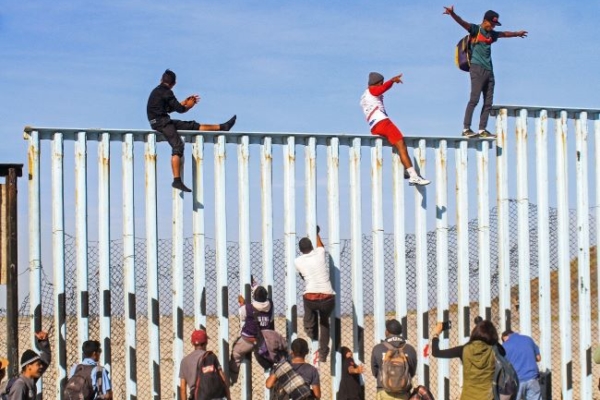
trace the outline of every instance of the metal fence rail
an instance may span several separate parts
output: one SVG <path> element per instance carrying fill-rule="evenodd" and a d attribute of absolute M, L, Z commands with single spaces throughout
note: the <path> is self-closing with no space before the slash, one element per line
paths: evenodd
<path fill-rule="evenodd" d="M 581 398 L 591 398 L 591 372 L 588 367 L 592 333 L 591 312 L 597 309 L 597 298 L 591 299 L 590 252 L 590 206 L 589 181 L 600 176 L 598 157 L 588 156 L 588 113 L 594 120 L 594 136 L 600 135 L 597 110 L 579 110 L 497 107 L 497 141 L 456 138 L 407 138 L 417 169 L 435 181 L 427 188 L 412 189 L 402 182 L 403 169 L 396 154 L 379 138 L 340 134 L 234 133 L 206 135 L 192 132 L 180 133 L 191 146 L 191 197 L 167 189 L 157 164 L 167 152 L 161 136 L 145 131 L 26 128 L 30 160 L 29 200 L 30 266 L 30 331 L 53 315 L 55 362 L 53 380 L 45 379 L 44 393 L 58 399 L 68 366 L 83 339 L 100 336 L 106 350 L 103 355 L 117 385 L 118 398 L 170 398 L 178 395 L 178 365 L 186 350 L 187 336 L 193 326 L 207 326 L 212 344 L 226 369 L 230 343 L 239 331 L 235 298 L 238 291 L 246 294 L 251 272 L 274 294 L 281 317 L 277 326 L 290 338 L 303 334 L 295 322 L 303 312 L 293 266 L 297 236 L 314 234 L 317 223 L 322 227 L 331 259 L 332 282 L 338 294 L 332 334 L 333 355 L 321 369 L 324 396 L 332 398 L 339 382 L 339 343 L 353 343 L 358 360 L 367 362 L 371 346 L 383 337 L 384 321 L 392 314 L 402 321 L 409 340 L 420 350 L 426 346 L 433 321 L 447 316 L 457 322 L 454 336 L 443 339 L 442 346 L 466 342 L 474 315 L 482 314 L 496 321 L 500 330 L 509 327 L 538 338 L 544 354 L 560 348 L 560 357 L 544 357 L 542 367 L 552 370 L 563 398 L 572 398 L 575 386 Z M 430 360 L 419 351 L 418 381 L 436 388 L 438 398 L 455 396 L 460 379 L 452 364 Z M 249 365 L 244 366 L 238 398 L 260 397 L 263 385 Z M 43 269 L 53 276 L 51 304 L 43 304 Z M 578 255 L 578 290 L 571 296 L 570 259 Z M 67 260 L 66 232 L 74 232 L 75 260 Z M 570 233 L 569 204 L 576 204 L 576 231 Z M 552 311 L 555 300 L 560 305 L 558 335 Z M 552 266 L 557 265 L 559 290 L 552 290 Z M 67 295 L 73 274 L 77 277 L 74 300 Z M 170 248 L 161 251 L 159 236 L 170 236 Z M 52 203 L 40 202 L 45 190 L 52 190 Z M 231 256 L 228 241 L 238 242 L 238 254 Z M 41 160 L 49 153 L 52 168 L 41 168 Z M 94 242 L 98 246 L 97 270 L 91 256 Z M 568 165 L 575 168 L 575 185 L 569 183 Z M 571 310 L 571 298 L 577 298 L 577 323 Z M 531 119 L 535 126 L 534 143 L 527 133 Z M 579 352 L 573 353 L 570 345 L 577 336 Z M 554 136 L 548 135 L 548 119 L 554 122 Z M 98 314 L 90 305 L 92 298 L 98 298 Z M 145 232 L 145 251 L 140 249 L 141 232 Z M 98 149 L 98 158 L 88 156 L 89 149 Z M 518 221 L 510 221 L 515 206 Z M 116 148 L 122 157 L 110 157 Z M 78 318 L 70 318 L 73 305 Z M 488 183 L 496 175 L 496 187 Z M 74 157 L 67 157 L 72 144 Z M 514 136 L 507 128 L 514 124 Z M 373 391 L 371 378 L 366 386 Z"/>

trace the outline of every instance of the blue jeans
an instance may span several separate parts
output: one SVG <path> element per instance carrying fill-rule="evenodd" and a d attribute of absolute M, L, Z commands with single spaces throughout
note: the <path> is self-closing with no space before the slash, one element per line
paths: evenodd
<path fill-rule="evenodd" d="M 518 393 L 516 399 L 519 400 L 541 400 L 541 391 L 538 379 L 532 379 L 528 381 L 520 383 Z"/>

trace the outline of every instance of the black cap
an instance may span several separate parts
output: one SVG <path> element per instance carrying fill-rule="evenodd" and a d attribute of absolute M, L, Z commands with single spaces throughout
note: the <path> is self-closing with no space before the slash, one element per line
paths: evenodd
<path fill-rule="evenodd" d="M 386 322 L 386 329 L 389 333 L 394 335 L 398 335 L 402 334 L 402 327 L 401 323 L 397 320 L 396 319 L 392 319 L 387 321 Z"/>
<path fill-rule="evenodd" d="M 487 10 L 484 16 L 484 20 L 488 21 L 498 26 L 499 26 L 503 25 L 498 21 L 499 17 L 499 14 L 496 12 L 492 10 Z"/>

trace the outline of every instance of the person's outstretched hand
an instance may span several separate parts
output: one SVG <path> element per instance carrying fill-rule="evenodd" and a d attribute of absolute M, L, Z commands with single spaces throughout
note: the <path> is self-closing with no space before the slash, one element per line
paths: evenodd
<path fill-rule="evenodd" d="M 453 13 L 454 13 L 454 6 L 452 5 L 447 7 L 445 6 L 444 5 L 444 10 L 443 14 L 450 15 Z"/>
<path fill-rule="evenodd" d="M 395 83 L 403 83 L 402 78 L 403 73 L 402 75 L 402 73 L 398 75 L 391 78 L 391 80 Z"/>

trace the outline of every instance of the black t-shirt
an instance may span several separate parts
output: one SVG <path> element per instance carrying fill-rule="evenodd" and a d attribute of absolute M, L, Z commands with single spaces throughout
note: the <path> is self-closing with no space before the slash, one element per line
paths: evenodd
<path fill-rule="evenodd" d="M 350 374 L 348 370 L 351 367 L 356 367 L 355 361 L 351 358 L 344 358 L 342 365 L 341 378 L 337 400 L 364 400 L 364 388 L 360 382 L 360 374 Z"/>
<path fill-rule="evenodd" d="M 147 114 L 148 120 L 151 120 L 159 118 L 169 118 L 169 113 L 174 112 L 182 113 L 186 111 L 186 109 L 176 98 L 172 90 L 163 84 L 159 84 L 150 94 L 147 105 Z"/>

